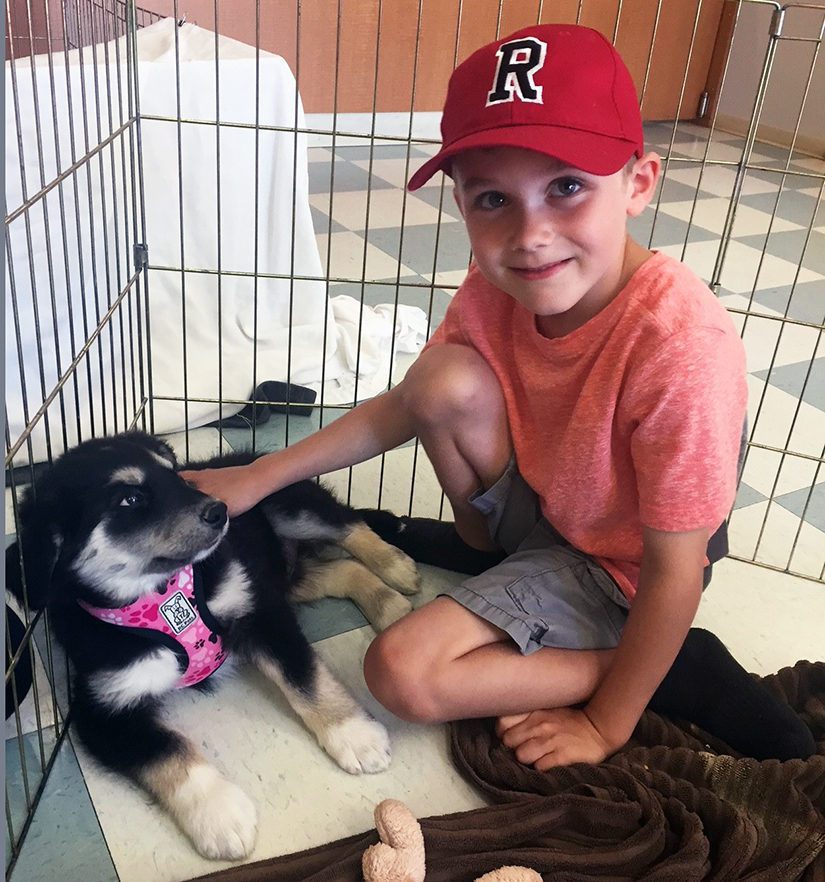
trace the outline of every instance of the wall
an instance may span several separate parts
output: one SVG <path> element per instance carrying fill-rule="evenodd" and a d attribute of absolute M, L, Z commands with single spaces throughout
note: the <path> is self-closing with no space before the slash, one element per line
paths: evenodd
<path fill-rule="evenodd" d="M 727 76 L 719 101 L 719 123 L 722 128 L 739 132 L 745 131 L 752 112 L 762 66 L 767 49 L 771 25 L 772 7 L 743 2 L 735 30 Z M 816 44 L 782 39 L 778 44 L 760 123 L 759 138 L 784 145 L 789 144 L 796 125 L 806 84 L 814 57 Z M 825 156 L 825 115 L 822 110 L 825 105 L 825 49 L 820 48 L 800 125 L 797 146 L 815 155 Z M 783 37 L 818 37 L 825 17 L 825 0 L 807 0 L 808 4 L 821 6 L 822 10 L 794 8 L 788 9 L 782 31 Z"/>

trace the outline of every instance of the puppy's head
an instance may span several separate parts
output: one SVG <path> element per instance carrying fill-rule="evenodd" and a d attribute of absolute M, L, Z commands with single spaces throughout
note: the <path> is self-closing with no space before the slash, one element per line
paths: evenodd
<path fill-rule="evenodd" d="M 228 527 L 226 506 L 187 485 L 175 472 L 176 462 L 170 447 L 151 436 L 135 432 L 86 442 L 62 455 L 37 481 L 20 508 L 20 538 L 29 604 L 36 609 L 46 605 L 59 585 L 65 584 L 65 574 L 81 584 L 84 597 L 105 605 L 124 605 L 167 580 L 179 567 L 204 559 L 218 546 Z M 7 553 L 7 577 L 12 591 L 18 581 L 13 574 L 19 567 L 19 550 L 13 545 Z"/>

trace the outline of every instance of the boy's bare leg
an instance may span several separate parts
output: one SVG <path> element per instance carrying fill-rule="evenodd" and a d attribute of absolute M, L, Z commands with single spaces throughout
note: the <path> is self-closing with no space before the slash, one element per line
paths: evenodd
<path fill-rule="evenodd" d="M 496 547 L 490 537 L 485 518 L 466 501 L 474 492 L 491 487 L 505 471 L 513 451 L 503 396 L 496 377 L 488 365 L 476 351 L 462 345 L 444 344 L 427 351 L 420 356 L 410 369 L 401 385 L 404 404 L 430 460 L 440 483 L 453 508 L 456 530 L 466 543 L 476 549 L 490 550 Z"/>
<path fill-rule="evenodd" d="M 541 709 L 567 707 L 587 701 L 595 691 L 611 663 L 613 650 L 585 651 L 544 648 L 526 656 L 522 655 L 506 633 L 449 598 L 439 597 L 400 620 L 376 638 L 368 649 L 364 664 L 366 682 L 374 696 L 397 716 L 410 721 L 433 722 L 523 713 Z"/>

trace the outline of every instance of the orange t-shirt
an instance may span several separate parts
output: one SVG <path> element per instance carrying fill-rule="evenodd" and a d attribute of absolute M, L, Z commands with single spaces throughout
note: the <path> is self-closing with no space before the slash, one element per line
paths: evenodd
<path fill-rule="evenodd" d="M 519 473 L 540 497 L 542 514 L 569 543 L 596 559 L 616 580 L 630 600 L 635 594 L 642 552 L 642 526 L 664 531 L 716 530 L 730 513 L 736 490 L 738 456 L 747 397 L 744 347 L 729 315 L 706 286 L 686 265 L 657 252 L 637 270 L 625 287 L 598 315 L 565 337 L 548 339 L 537 332 L 534 315 L 487 281 L 474 266 L 453 299 L 442 322 L 427 345 L 450 342 L 473 346 L 493 368 L 503 390 Z"/>

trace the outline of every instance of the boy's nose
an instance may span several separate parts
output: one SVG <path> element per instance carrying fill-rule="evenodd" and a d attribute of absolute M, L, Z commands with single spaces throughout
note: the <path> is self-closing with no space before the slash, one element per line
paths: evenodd
<path fill-rule="evenodd" d="M 554 237 L 554 230 L 549 218 L 544 212 L 526 210 L 521 212 L 514 225 L 513 238 L 514 247 L 519 250 L 530 251 L 542 248 L 550 244 Z"/>

